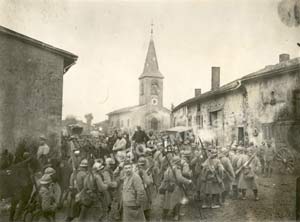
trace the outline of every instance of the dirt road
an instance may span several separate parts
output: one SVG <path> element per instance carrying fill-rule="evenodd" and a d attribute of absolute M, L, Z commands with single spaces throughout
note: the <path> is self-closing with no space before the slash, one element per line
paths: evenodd
<path fill-rule="evenodd" d="M 274 221 L 274 220 L 281 221 L 288 221 L 295 220 L 296 176 L 291 176 L 275 175 L 272 179 L 268 178 L 259 178 L 259 193 L 260 201 L 254 201 L 254 197 L 252 191 L 247 191 L 247 200 L 233 200 L 229 199 L 225 205 L 218 209 L 209 209 L 203 210 L 203 214 L 206 218 L 201 221 Z M 200 221 L 198 217 L 198 208 L 192 202 L 183 209 L 185 215 L 181 217 L 181 221 Z M 153 210 L 152 216 L 153 220 L 151 221 L 157 221 L 158 216 L 161 209 L 157 205 Z M 2 222 L 8 221 L 8 216 L 7 212 L 1 213 L 0 220 Z M 65 215 L 63 211 L 58 213 L 57 217 L 57 221 L 64 221 Z"/>

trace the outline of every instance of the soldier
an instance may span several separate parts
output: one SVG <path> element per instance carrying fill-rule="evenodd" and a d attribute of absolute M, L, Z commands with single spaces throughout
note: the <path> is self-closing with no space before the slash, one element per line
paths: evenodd
<path fill-rule="evenodd" d="M 49 146 L 46 143 L 46 137 L 43 135 L 42 135 L 39 137 L 40 141 L 40 146 L 38 147 L 37 154 L 37 158 L 40 162 L 41 166 L 47 165 L 48 161 L 50 150 Z"/>
<path fill-rule="evenodd" d="M 217 156 L 217 150 L 215 149 L 209 149 L 208 152 L 208 158 L 203 164 L 202 174 L 203 188 L 203 192 L 204 192 L 206 196 L 205 201 L 202 208 L 210 208 L 215 209 L 220 207 L 220 205 L 219 194 L 223 192 L 224 190 L 224 185 L 222 180 L 224 171 L 224 169 L 220 161 Z"/>
<path fill-rule="evenodd" d="M 138 161 L 138 163 L 137 174 L 141 177 L 143 186 L 145 190 L 146 198 L 146 200 L 143 205 L 143 208 L 146 221 L 150 221 L 150 214 L 152 206 L 152 202 L 153 186 L 153 180 L 151 175 L 149 175 L 147 171 L 149 167 L 149 164 L 146 158 L 142 157 L 140 157 Z"/>
<path fill-rule="evenodd" d="M 58 203 L 60 202 L 61 192 L 61 188 L 57 181 L 58 180 L 57 178 L 55 169 L 54 169 L 51 167 L 47 167 L 44 172 L 44 175 L 49 175 L 51 177 L 52 181 L 51 187 L 50 187 L 55 199 L 55 202 Z"/>
<path fill-rule="evenodd" d="M 265 142 L 262 142 L 258 149 L 259 150 L 258 153 L 258 157 L 260 161 L 262 168 L 261 166 L 262 170 L 261 168 L 261 174 L 264 175 L 265 173 L 265 153 L 267 148 L 265 144 Z"/>
<path fill-rule="evenodd" d="M 192 170 L 193 174 L 192 175 L 192 179 L 195 186 L 196 195 L 195 196 L 195 200 L 197 200 L 198 209 L 200 209 L 198 217 L 201 217 L 201 213 L 202 203 L 201 203 L 203 196 L 201 195 L 202 181 L 201 173 L 202 171 L 202 165 L 205 160 L 203 156 L 200 151 L 195 151 L 190 163 Z"/>
<path fill-rule="evenodd" d="M 270 177 L 271 179 L 273 168 L 273 162 L 275 155 L 275 150 L 274 146 L 270 143 L 267 143 L 267 148 L 265 150 L 265 157 L 264 155 L 265 166 L 264 164 L 265 168 L 264 173 L 265 173 L 265 177 Z"/>
<path fill-rule="evenodd" d="M 232 156 L 232 166 L 235 173 L 238 169 L 237 163 L 240 157 L 244 152 L 244 148 L 242 146 L 238 146 L 236 150 L 236 154 Z M 233 199 L 238 199 L 239 194 L 238 185 L 238 177 L 239 176 L 235 175 L 235 179 L 232 183 Z"/>
<path fill-rule="evenodd" d="M 124 138 L 122 133 L 120 130 L 117 135 L 117 139 L 114 145 L 113 144 L 113 149 L 111 149 L 115 152 L 122 150 L 125 150 L 126 148 L 126 143 L 127 143 L 125 138 Z"/>
<path fill-rule="evenodd" d="M 258 195 L 257 175 L 259 172 L 261 166 L 260 162 L 253 149 L 249 149 L 248 151 L 248 155 L 244 154 L 241 155 L 237 163 L 237 168 L 240 169 L 241 167 L 241 170 L 238 177 L 238 188 L 241 190 L 242 194 L 242 200 L 246 199 L 246 189 L 253 190 L 254 196 L 256 201 L 259 200 Z M 253 160 L 250 162 L 248 161 Z"/>
<path fill-rule="evenodd" d="M 88 171 L 88 163 L 87 159 L 83 159 L 79 165 L 79 168 L 73 171 L 73 172 L 70 177 L 70 196 L 71 194 L 70 202 L 68 210 L 68 215 L 66 220 L 67 222 L 71 221 L 75 218 L 79 216 L 81 207 L 79 201 L 75 201 L 75 196 L 83 190 L 84 185 L 84 181 Z"/>
<path fill-rule="evenodd" d="M 232 188 L 232 182 L 234 181 L 235 177 L 235 175 L 231 162 L 227 156 L 228 152 L 229 151 L 225 148 L 222 148 L 220 153 L 219 157 L 224 169 L 223 181 L 224 185 L 224 191 L 221 196 L 222 204 L 224 204 L 227 196 L 230 192 Z"/>
<path fill-rule="evenodd" d="M 106 205 L 103 193 L 108 187 L 108 185 L 104 183 L 103 179 L 100 171 L 104 169 L 104 165 L 96 161 L 93 166 L 92 171 L 87 174 L 84 180 L 84 187 L 82 191 L 81 204 L 81 210 L 79 218 L 79 222 L 96 222 L 100 221 L 107 216 L 106 214 L 107 212 Z"/>
<path fill-rule="evenodd" d="M 115 198 L 112 203 L 113 216 L 115 220 L 120 220 L 122 213 L 122 188 L 123 182 L 125 177 L 124 172 L 124 165 L 126 157 L 125 154 L 123 157 L 119 159 L 119 164 L 116 168 L 113 173 L 113 176 L 115 180 L 117 183 L 116 193 Z"/>
<path fill-rule="evenodd" d="M 133 173 L 133 168 L 132 164 L 128 161 L 127 160 L 124 164 L 124 172 L 125 176 L 124 178 L 122 194 L 123 208 L 123 221 L 126 222 L 140 222 L 145 221 L 145 218 L 143 210 L 143 204 L 145 201 L 145 192 L 142 181 L 139 175 L 137 175 L 134 171 Z"/>
<path fill-rule="evenodd" d="M 132 141 L 137 144 L 146 144 L 149 139 L 149 138 L 146 133 L 142 130 L 140 126 L 137 126 L 137 128 L 133 136 L 132 137 Z"/>
<path fill-rule="evenodd" d="M 171 164 L 168 159 L 167 160 L 169 164 L 167 169 L 164 173 L 162 184 L 160 188 L 160 191 L 164 186 L 165 188 L 163 200 L 163 219 L 165 219 L 170 211 L 172 211 L 173 212 L 174 220 L 178 222 L 179 218 L 180 208 L 181 202 L 185 196 L 184 185 L 188 185 L 192 183 L 192 180 L 190 180 L 182 176 L 181 165 L 181 160 L 179 156 L 174 156 Z M 166 156 L 166 159 L 170 157 Z"/>
<path fill-rule="evenodd" d="M 118 185 L 114 178 L 114 172 L 113 170 L 115 162 L 111 158 L 107 158 L 105 162 L 106 162 L 106 165 L 104 169 L 102 174 L 104 179 L 104 183 L 108 185 L 108 190 L 104 193 L 108 196 L 106 197 L 108 208 L 108 213 L 110 217 L 116 215 L 113 213 L 115 213 L 112 209 L 112 203 L 117 199 L 116 197 L 117 191 L 116 189 Z"/>
<path fill-rule="evenodd" d="M 52 193 L 51 185 L 53 181 L 52 180 L 50 175 L 46 174 L 44 175 L 43 175 L 40 181 L 40 187 L 39 192 L 41 203 L 42 210 L 43 214 L 42 214 L 45 219 L 50 222 L 54 222 L 55 220 L 55 213 L 57 208 L 57 204 L 58 204 L 55 200 L 55 196 L 53 192 Z"/>
<path fill-rule="evenodd" d="M 187 137 L 184 141 L 184 142 L 181 147 L 181 150 L 187 151 L 191 152 L 191 148 L 192 150 L 191 146 L 190 141 Z"/>
<path fill-rule="evenodd" d="M 237 146 L 234 145 L 230 147 L 232 148 L 229 150 L 228 157 L 230 160 L 232 164 L 233 162 L 233 160 L 236 155 L 237 150 Z"/>

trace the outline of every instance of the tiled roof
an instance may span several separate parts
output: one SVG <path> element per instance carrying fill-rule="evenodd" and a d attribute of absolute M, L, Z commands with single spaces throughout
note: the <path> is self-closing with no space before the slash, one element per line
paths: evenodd
<path fill-rule="evenodd" d="M 61 55 L 64 59 L 64 68 L 69 68 L 69 66 L 73 64 L 78 58 L 78 56 L 76 55 L 61 49 L 57 48 L 45 43 L 27 36 L 9 29 L 2 26 L 0 26 L 0 34 L 8 35 L 9 36 L 19 39 L 19 40 L 35 46 L 51 52 L 57 54 Z"/>
<path fill-rule="evenodd" d="M 134 105 L 136 106 L 132 106 L 123 108 L 116 110 L 115 110 L 107 114 L 108 115 L 113 115 L 123 113 L 130 112 L 138 108 L 140 108 L 144 106 L 145 105 Z"/>
<path fill-rule="evenodd" d="M 264 77 L 276 75 L 281 74 L 292 71 L 293 70 L 299 70 L 300 68 L 300 58 L 296 58 L 286 61 L 273 65 L 266 66 L 266 67 L 262 69 L 244 76 L 241 78 L 222 86 L 218 89 L 213 91 L 209 91 L 200 95 L 187 100 L 181 103 L 174 108 L 173 111 L 175 111 L 187 105 L 197 102 L 219 95 L 235 90 L 239 88 L 243 82 L 253 79 L 264 78 Z"/>
<path fill-rule="evenodd" d="M 211 97 L 218 95 L 223 94 L 230 91 L 234 90 L 240 87 L 240 81 L 238 80 L 231 82 L 222 86 L 218 89 L 217 90 L 209 91 L 198 96 L 192 98 L 180 104 L 173 109 L 173 111 L 175 111 L 189 104 L 191 104 L 195 102 L 210 98 Z"/>
<path fill-rule="evenodd" d="M 290 69 L 295 68 L 299 68 L 300 62 L 300 58 L 296 58 L 283 62 L 273 65 L 269 65 L 264 68 L 257 71 L 244 76 L 240 79 L 243 81 L 249 80 L 250 79 L 264 77 L 271 74 L 272 75 L 278 73 L 282 73 L 282 71 L 290 71 Z"/>

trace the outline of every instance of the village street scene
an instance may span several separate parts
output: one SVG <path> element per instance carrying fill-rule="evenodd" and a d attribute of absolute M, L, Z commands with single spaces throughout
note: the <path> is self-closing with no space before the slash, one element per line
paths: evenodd
<path fill-rule="evenodd" d="M 300 0 L 240 0 L 135 1 L 75 0 L 53 1 L 48 0 L 0 1 L 0 84 L 0 221 L 95 222 L 218 221 L 300 221 Z"/>

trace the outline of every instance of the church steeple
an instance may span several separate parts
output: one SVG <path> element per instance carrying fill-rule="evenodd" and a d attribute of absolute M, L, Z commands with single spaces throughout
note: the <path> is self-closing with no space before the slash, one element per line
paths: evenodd
<path fill-rule="evenodd" d="M 157 58 L 154 44 L 153 35 L 153 24 L 151 24 L 151 35 L 146 58 L 144 65 L 144 69 L 143 72 L 139 78 L 140 79 L 145 77 L 149 77 L 164 78 L 162 74 L 161 74 L 159 70 Z"/>
<path fill-rule="evenodd" d="M 150 41 L 148 48 L 146 59 L 145 61 L 143 73 L 140 75 L 139 79 L 140 85 L 139 90 L 140 88 L 139 104 L 142 105 L 146 105 L 144 104 L 150 105 L 153 107 L 162 107 L 163 105 L 163 80 L 164 78 L 162 74 L 160 73 L 158 65 L 154 43 L 153 36 L 153 24 L 151 24 Z"/>

